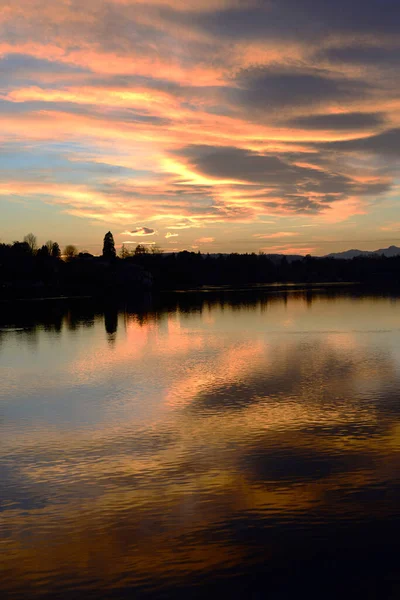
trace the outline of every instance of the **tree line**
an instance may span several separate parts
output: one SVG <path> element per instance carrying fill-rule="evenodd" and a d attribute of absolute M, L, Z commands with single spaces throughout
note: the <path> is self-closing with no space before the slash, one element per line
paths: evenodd
<path fill-rule="evenodd" d="M 98 257 L 84 251 L 79 252 L 76 246 L 69 244 L 61 251 L 59 243 L 49 240 L 40 247 L 34 234 L 27 234 L 22 242 L 18 241 L 8 244 L 0 244 L 0 299 L 12 299 L 18 297 L 41 297 L 69 295 L 82 295 L 95 296 L 111 294 L 136 294 L 148 289 L 163 290 L 197 288 L 203 286 L 235 286 L 298 282 L 304 283 L 359 282 L 383 286 L 400 284 L 400 256 L 388 258 L 374 255 L 357 257 L 351 260 L 307 256 L 290 261 L 285 256 L 250 253 L 246 254 L 204 254 L 186 251 L 171 253 L 162 252 L 158 247 L 139 244 L 131 251 L 123 245 L 118 256 L 111 231 L 104 235 L 102 253 Z"/>

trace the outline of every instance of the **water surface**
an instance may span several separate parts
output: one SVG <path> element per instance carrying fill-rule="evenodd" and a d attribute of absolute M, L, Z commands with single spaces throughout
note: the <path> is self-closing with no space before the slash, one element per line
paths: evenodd
<path fill-rule="evenodd" d="M 141 311 L 110 306 L 95 309 L 90 303 L 22 308 L 0 321 L 0 596 L 6 598 L 187 598 L 218 595 L 233 598 L 288 598 L 302 591 L 307 597 L 398 598 L 400 590 L 398 559 L 400 532 L 400 300 L 396 296 L 298 292 L 279 294 L 178 295 Z"/>

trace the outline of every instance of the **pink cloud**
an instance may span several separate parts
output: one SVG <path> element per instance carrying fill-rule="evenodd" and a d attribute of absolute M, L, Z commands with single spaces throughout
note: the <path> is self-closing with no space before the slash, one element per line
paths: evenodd
<path fill-rule="evenodd" d="M 276 246 L 269 246 L 261 248 L 260 247 L 260 251 L 270 254 L 303 255 L 312 254 L 316 251 L 317 247 L 292 247 L 288 245 L 278 245 Z"/>
<path fill-rule="evenodd" d="M 130 240 L 122 242 L 122 244 L 127 244 L 144 245 L 155 245 L 156 243 L 157 242 L 151 241 L 152 242 L 143 241 L 137 242 L 139 241 L 128 241 Z"/>
<path fill-rule="evenodd" d="M 205 0 L 189 3 L 182 0 L 87 0 L 83 12 L 76 0 L 61 0 L 53 5 L 46 0 L 21 0 L 0 11 L 0 57 L 10 64 L 10 76 L 2 88 L 0 117 L 2 146 L 9 144 L 38 156 L 40 148 L 60 159 L 60 147 L 65 149 L 66 164 L 49 169 L 47 155 L 34 173 L 15 168 L 0 185 L 0 195 L 11 201 L 20 194 L 28 202 L 41 201 L 89 222 L 117 224 L 125 237 L 155 235 L 153 227 L 128 228 L 131 223 L 146 222 L 168 232 L 164 238 L 177 237 L 175 231 L 214 227 L 251 240 L 277 240 L 300 235 L 290 227 L 336 225 L 368 213 L 377 197 L 384 199 L 396 175 L 394 160 L 384 161 L 374 151 L 374 136 L 398 125 L 399 100 L 395 84 L 385 87 L 385 77 L 367 66 L 332 64 L 320 57 L 326 49 L 324 41 L 272 36 L 241 36 L 238 21 L 234 44 L 230 38 L 200 24 L 214 11 L 242 8 L 240 0 Z M 303 78 L 323 87 L 321 98 L 302 103 L 307 85 L 298 90 L 294 84 Z M 283 231 L 255 234 L 271 215 L 284 220 Z M 280 77 L 295 86 L 288 97 Z M 366 124 L 361 128 L 351 126 L 352 115 Z M 214 243 L 215 238 L 200 237 L 194 244 Z M 242 154 L 234 169 L 228 155 Z M 395 224 L 382 224 L 382 231 L 395 231 Z M 375 90 L 372 94 L 362 85 L 366 81 Z M 195 158 L 189 154 L 192 148 L 200 149 Z M 328 126 L 341 118 L 341 127 Z M 300 218 L 314 223 L 298 224 Z M 284 102 L 274 100 L 283 93 Z M 250 1 L 247 8 L 259 6 Z M 209 147 L 208 163 L 204 154 Z"/>
<path fill-rule="evenodd" d="M 277 233 L 265 234 L 254 234 L 254 237 L 261 239 L 271 239 L 278 238 L 276 239 L 287 237 L 291 237 L 299 235 L 297 232 L 275 232 Z"/>

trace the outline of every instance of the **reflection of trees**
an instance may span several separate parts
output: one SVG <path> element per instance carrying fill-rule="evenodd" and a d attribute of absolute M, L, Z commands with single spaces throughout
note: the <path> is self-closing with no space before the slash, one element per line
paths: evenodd
<path fill-rule="evenodd" d="M 226 308 L 234 309 L 239 311 L 245 308 L 250 309 L 256 308 L 265 312 L 269 305 L 282 303 L 286 305 L 290 299 L 302 300 L 309 308 L 315 299 L 322 297 L 329 301 L 334 301 L 344 296 L 360 294 L 351 290 L 328 289 L 323 291 L 314 291 L 310 288 L 300 289 L 296 287 L 281 290 L 277 287 L 268 289 L 259 287 L 239 290 L 225 290 L 198 291 L 176 294 L 163 294 L 162 303 L 159 307 L 160 310 L 171 310 L 178 311 L 182 314 L 201 314 L 205 307 L 209 310 L 217 307 L 222 311 Z M 152 305 L 157 306 L 157 298 Z"/>
<path fill-rule="evenodd" d="M 322 299 L 328 303 L 334 303 L 345 297 L 370 302 L 374 299 L 378 300 L 383 297 L 391 298 L 395 301 L 397 297 L 388 292 L 368 295 L 361 289 L 350 287 L 346 289 L 328 288 L 317 290 L 290 286 L 282 291 L 278 287 L 262 288 L 249 288 L 238 291 L 226 289 L 220 290 L 197 291 L 184 293 L 165 293 L 153 296 L 141 295 L 139 299 L 131 299 L 127 302 L 107 305 L 99 301 L 87 300 L 27 303 L 6 306 L 0 315 L 0 328 L 9 326 L 31 330 L 40 327 L 49 332 L 60 333 L 63 328 L 74 331 L 82 327 L 94 327 L 96 320 L 104 320 L 107 333 L 111 335 L 116 333 L 118 312 L 125 314 L 127 320 L 133 319 L 141 325 L 166 320 L 169 315 L 178 313 L 184 318 L 217 309 L 222 313 L 226 308 L 239 313 L 243 310 L 256 310 L 260 312 L 266 312 L 276 304 L 286 304 L 291 300 L 301 301 L 310 309 L 315 300 Z"/>
<path fill-rule="evenodd" d="M 118 326 L 118 308 L 113 305 L 108 305 L 104 310 L 104 315 L 105 329 L 108 335 L 112 335 L 116 334 Z"/>
<path fill-rule="evenodd" d="M 310 308 L 312 307 L 313 299 L 313 295 L 311 291 L 307 291 L 305 294 L 305 300 L 307 304 L 307 307 Z"/>
<path fill-rule="evenodd" d="M 92 327 L 95 322 L 95 307 L 90 303 L 78 305 L 71 305 L 58 301 L 50 302 L 28 302 L 23 304 L 8 305 L 1 315 L 0 324 L 0 328 L 4 327 L 5 330 L 12 328 L 23 330 L 20 332 L 26 336 L 30 336 L 32 342 L 37 333 L 40 329 L 59 334 L 65 328 L 72 331 L 80 327 Z"/>
<path fill-rule="evenodd" d="M 95 307 L 92 303 L 88 302 L 83 304 L 71 305 L 69 309 L 65 311 L 64 323 L 68 330 L 73 331 L 79 328 L 84 327 L 93 327 L 95 322 L 96 314 Z"/>
<path fill-rule="evenodd" d="M 0 328 L 31 329 L 39 325 L 46 330 L 52 328 L 59 329 L 62 318 L 63 312 L 60 307 L 50 306 L 44 306 L 40 303 L 34 305 L 29 304 L 8 306 L 1 315 Z"/>
<path fill-rule="evenodd" d="M 49 332 L 53 331 L 59 333 L 60 333 L 62 329 L 63 317 L 62 311 L 57 311 L 52 314 L 52 315 L 51 319 L 44 323 L 44 329 Z"/>

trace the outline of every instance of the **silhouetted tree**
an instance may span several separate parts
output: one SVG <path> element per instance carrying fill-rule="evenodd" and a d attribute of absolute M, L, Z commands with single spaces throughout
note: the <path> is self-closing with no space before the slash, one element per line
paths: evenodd
<path fill-rule="evenodd" d="M 37 250 L 37 257 L 41 259 L 44 259 L 49 258 L 50 254 L 47 244 L 46 244 L 41 247 L 41 248 Z"/>
<path fill-rule="evenodd" d="M 105 234 L 104 239 L 103 246 L 103 250 L 102 254 L 103 258 L 108 259 L 106 260 L 111 260 L 115 259 L 116 255 L 115 245 L 113 236 L 111 232 L 110 231 Z"/>
<path fill-rule="evenodd" d="M 50 251 L 52 257 L 58 259 L 61 257 L 61 251 L 58 243 L 56 242 L 55 241 L 52 245 L 51 249 L 51 253 Z"/>
<path fill-rule="evenodd" d="M 32 254 L 34 254 L 36 252 L 37 248 L 37 240 L 36 236 L 32 233 L 28 233 L 24 238 L 24 240 L 23 241 L 28 244 L 29 247 Z"/>
<path fill-rule="evenodd" d="M 29 245 L 26 241 L 21 242 L 17 241 L 14 241 L 12 247 L 14 255 L 14 256 L 19 255 L 26 255 L 31 253 L 31 249 Z"/>
<path fill-rule="evenodd" d="M 120 251 L 120 255 L 121 259 L 123 259 L 127 258 L 131 255 L 130 251 L 126 248 L 125 244 L 122 244 L 121 250 Z"/>
<path fill-rule="evenodd" d="M 136 247 L 134 252 L 135 256 L 139 255 L 148 254 L 149 252 L 149 251 L 148 247 L 142 244 L 138 244 Z"/>
<path fill-rule="evenodd" d="M 78 251 L 75 245 L 69 244 L 64 248 L 64 252 L 63 254 L 67 261 L 71 260 L 77 256 L 78 252 Z"/>

